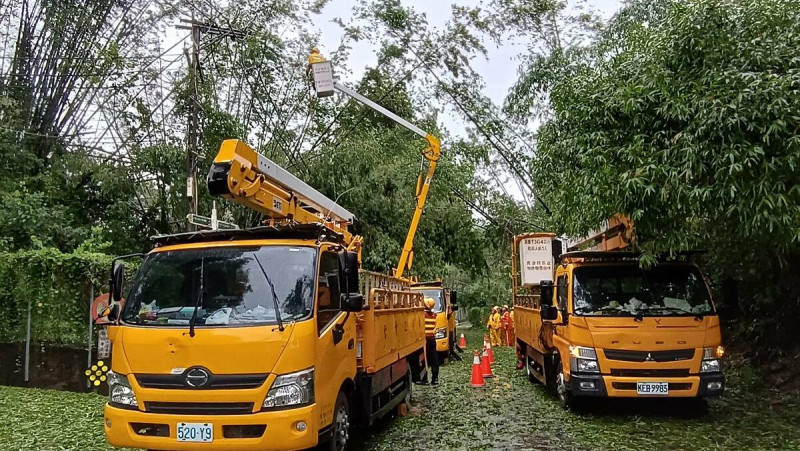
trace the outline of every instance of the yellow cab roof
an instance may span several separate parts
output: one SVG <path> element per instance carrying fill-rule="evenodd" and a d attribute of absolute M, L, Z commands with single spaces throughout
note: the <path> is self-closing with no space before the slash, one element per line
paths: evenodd
<path fill-rule="evenodd" d="M 281 245 L 316 246 L 323 242 L 338 244 L 344 244 L 342 236 L 320 225 L 314 224 L 300 224 L 288 226 L 269 226 L 246 229 L 226 230 L 208 230 L 153 237 L 154 249 L 150 252 L 158 252 L 187 249 L 193 249 L 215 247 Z"/>

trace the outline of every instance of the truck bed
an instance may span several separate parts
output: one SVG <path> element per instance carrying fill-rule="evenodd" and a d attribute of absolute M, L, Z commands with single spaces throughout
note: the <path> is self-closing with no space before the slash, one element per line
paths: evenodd
<path fill-rule="evenodd" d="M 364 310 L 358 314 L 358 364 L 360 369 L 368 373 L 374 373 L 396 362 L 417 351 L 424 349 L 425 341 L 423 297 L 421 293 L 411 291 L 409 281 L 382 274 L 361 270 L 360 274 L 361 292 L 365 297 Z"/>

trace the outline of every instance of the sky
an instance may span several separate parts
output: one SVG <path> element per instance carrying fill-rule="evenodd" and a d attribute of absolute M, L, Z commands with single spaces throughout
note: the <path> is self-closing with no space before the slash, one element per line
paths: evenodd
<path fill-rule="evenodd" d="M 499 46 L 487 40 L 487 57 L 473 61 L 473 67 L 484 79 L 483 93 L 497 105 L 502 105 L 509 90 L 517 79 L 520 55 L 525 49 L 521 43 L 507 42 Z M 352 0 L 331 0 L 322 10 L 316 21 L 320 36 L 319 47 L 324 55 L 330 55 L 331 51 L 335 50 L 341 41 L 343 33 L 342 28 L 331 21 L 335 18 L 342 18 L 346 23 L 356 2 Z M 361 78 L 368 67 L 375 66 L 377 62 L 376 45 L 362 40 L 353 46 L 347 64 L 351 71 L 347 74 L 339 74 L 343 83 L 353 86 Z M 426 15 L 429 25 L 434 28 L 442 28 L 451 15 L 451 5 L 455 2 L 444 0 L 401 0 L 402 4 Z M 468 124 L 452 108 L 438 117 L 452 137 L 465 137 Z M 586 5 L 605 19 L 609 19 L 621 6 L 623 0 L 587 0 Z M 498 188 L 520 201 L 525 201 L 519 184 L 506 174 L 499 174 Z M 459 5 L 475 7 L 481 4 L 481 0 L 458 0 Z M 446 141 L 442 148 L 446 153 Z"/>
<path fill-rule="evenodd" d="M 521 44 L 505 43 L 499 46 L 487 41 L 488 56 L 474 62 L 474 67 L 483 77 L 485 81 L 483 92 L 498 105 L 502 104 L 510 88 L 516 80 L 520 53 L 525 50 Z M 342 38 L 343 30 L 331 20 L 337 17 L 347 19 L 356 3 L 354 0 L 331 0 L 323 9 L 318 17 L 317 24 L 320 34 L 320 48 L 324 54 L 328 54 L 337 47 Z M 435 28 L 443 27 L 451 14 L 451 5 L 455 3 L 465 6 L 479 6 L 482 2 L 478 0 L 461 0 L 457 2 L 444 0 L 400 0 L 403 5 L 425 14 L 430 25 Z M 356 44 L 351 51 L 348 65 L 353 71 L 343 81 L 352 84 L 360 79 L 367 67 L 374 66 L 377 61 L 376 47 L 368 42 L 363 41 Z M 621 0 L 588 0 L 587 4 L 595 10 L 605 19 L 609 18 L 621 7 Z M 464 133 L 464 124 L 460 119 L 446 116 L 441 118 L 449 131 L 459 135 Z"/>

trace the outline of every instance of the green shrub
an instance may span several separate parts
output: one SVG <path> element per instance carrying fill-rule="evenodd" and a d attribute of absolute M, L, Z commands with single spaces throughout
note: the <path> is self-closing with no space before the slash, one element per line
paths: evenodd
<path fill-rule="evenodd" d="M 25 340 L 28 301 L 31 306 L 31 336 L 33 341 L 69 345 L 85 344 L 90 302 L 90 290 L 93 285 L 95 297 L 107 289 L 111 256 L 99 253 L 78 251 L 66 254 L 52 248 L 45 249 L 0 253 L 0 342 L 19 342 Z"/>
<path fill-rule="evenodd" d="M 468 312 L 468 316 L 470 323 L 474 326 L 480 326 L 486 323 L 488 318 L 488 314 L 489 310 L 485 307 L 471 307 Z"/>

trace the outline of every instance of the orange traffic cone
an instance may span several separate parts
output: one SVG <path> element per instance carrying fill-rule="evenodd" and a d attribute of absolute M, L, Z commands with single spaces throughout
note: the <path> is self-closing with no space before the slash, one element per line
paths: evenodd
<path fill-rule="evenodd" d="M 465 337 L 463 333 L 462 333 L 459 340 L 459 347 L 462 349 L 466 349 L 467 345 Z"/>
<path fill-rule="evenodd" d="M 472 374 L 471 387 L 485 387 L 485 382 L 483 376 L 483 372 L 482 368 L 481 359 L 479 355 L 479 351 L 474 351 L 474 356 L 472 370 Z"/>
<path fill-rule="evenodd" d="M 493 377 L 493 375 L 486 348 L 484 348 L 483 353 L 481 359 L 481 365 L 482 375 L 484 378 Z"/>
<path fill-rule="evenodd" d="M 485 347 L 490 344 L 489 336 L 486 334 L 484 334 L 484 347 Z"/>
<path fill-rule="evenodd" d="M 490 364 L 494 364 L 495 362 L 495 358 L 494 360 L 493 353 L 491 343 L 488 343 L 486 347 L 488 354 Z"/>

